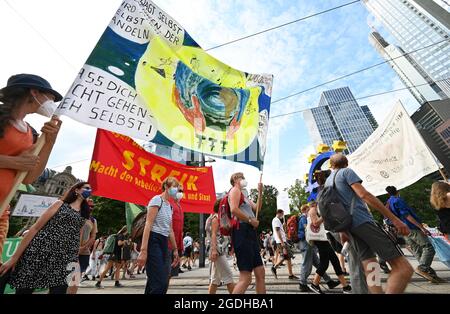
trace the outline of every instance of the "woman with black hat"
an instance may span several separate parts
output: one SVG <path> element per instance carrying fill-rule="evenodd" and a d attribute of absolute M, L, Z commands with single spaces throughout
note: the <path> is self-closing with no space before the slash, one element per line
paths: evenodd
<path fill-rule="evenodd" d="M 45 167 L 59 131 L 61 122 L 57 117 L 53 117 L 52 121 L 45 123 L 41 130 L 46 136 L 44 145 L 38 156 L 32 156 L 31 151 L 38 135 L 24 120 L 27 114 L 37 113 L 50 118 L 56 108 L 55 101 L 59 101 L 63 98 L 59 93 L 52 89 L 51 85 L 44 79 L 36 75 L 26 74 L 19 74 L 9 77 L 7 86 L 0 90 L 0 204 L 6 198 L 13 186 L 16 173 L 22 171 L 29 171 L 22 183 L 27 184 L 34 182 L 42 172 Z M 8 211 L 0 209 L 0 257 L 8 229 Z"/>

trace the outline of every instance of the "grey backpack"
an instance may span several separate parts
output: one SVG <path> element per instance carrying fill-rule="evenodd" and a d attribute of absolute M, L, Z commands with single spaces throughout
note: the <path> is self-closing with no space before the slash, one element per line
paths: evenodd
<path fill-rule="evenodd" d="M 327 231 L 336 232 L 340 232 L 345 231 L 350 229 L 352 224 L 352 212 L 354 204 L 355 199 L 353 198 L 350 210 L 346 209 L 340 200 L 336 187 L 335 181 L 337 176 L 340 169 L 335 173 L 333 180 L 333 185 L 324 187 L 320 192 L 317 197 L 320 214 L 324 222 L 324 226 Z"/>

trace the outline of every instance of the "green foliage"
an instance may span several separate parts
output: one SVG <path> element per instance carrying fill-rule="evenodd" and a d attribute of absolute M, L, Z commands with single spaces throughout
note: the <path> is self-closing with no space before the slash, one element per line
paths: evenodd
<path fill-rule="evenodd" d="M 198 238 L 199 238 L 199 236 L 200 214 L 194 213 L 184 213 L 184 229 L 183 227 L 184 232 L 190 232 L 191 236 L 194 240 Z M 205 214 L 205 222 L 207 218 L 209 216 Z"/>
<path fill-rule="evenodd" d="M 262 197 L 263 197 L 261 210 L 258 216 L 258 220 L 261 222 L 258 229 L 259 231 L 271 229 L 272 219 L 275 217 L 277 208 L 277 202 L 278 190 L 274 186 L 268 185 L 264 185 Z M 256 202 L 258 193 L 256 189 L 251 189 L 249 198 Z"/>
<path fill-rule="evenodd" d="M 92 215 L 97 219 L 98 227 L 98 235 L 109 235 L 118 232 L 122 227 L 126 225 L 125 210 L 125 203 L 120 201 L 110 199 L 101 197 L 93 196 L 94 205 L 94 209 Z"/>
<path fill-rule="evenodd" d="M 286 189 L 291 200 L 290 206 L 291 210 L 291 214 L 294 210 L 298 211 L 300 208 L 302 204 L 307 204 L 308 194 L 305 189 L 306 187 L 302 180 L 296 179 L 295 183 L 288 188 Z"/>

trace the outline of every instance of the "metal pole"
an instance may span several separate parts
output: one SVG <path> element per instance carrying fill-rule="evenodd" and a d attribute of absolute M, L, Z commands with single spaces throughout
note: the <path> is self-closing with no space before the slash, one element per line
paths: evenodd
<path fill-rule="evenodd" d="M 205 228 L 204 230 L 205 224 L 205 216 L 202 212 L 200 215 L 199 228 L 200 243 L 199 254 L 199 268 L 204 268 L 205 266 Z M 201 155 L 201 159 L 199 163 L 200 166 L 203 167 L 205 166 L 205 157 L 203 153 Z"/>

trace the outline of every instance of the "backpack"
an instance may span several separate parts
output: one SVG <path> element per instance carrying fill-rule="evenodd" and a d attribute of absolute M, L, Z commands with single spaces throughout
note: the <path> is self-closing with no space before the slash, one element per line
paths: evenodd
<path fill-rule="evenodd" d="M 323 217 L 324 222 L 324 226 L 326 230 L 334 232 L 340 232 L 345 231 L 350 229 L 352 222 L 352 215 L 355 199 L 355 197 L 353 197 L 351 206 L 350 211 L 346 209 L 340 200 L 336 187 L 335 179 L 338 174 L 340 170 L 337 170 L 334 176 L 332 186 L 326 186 L 319 192 L 318 199 L 318 205 L 321 217 Z"/>
<path fill-rule="evenodd" d="M 139 242 L 143 235 L 145 227 L 147 214 L 147 210 L 144 211 L 139 213 L 135 218 L 132 223 L 131 230 L 131 237 L 132 241 L 137 242 Z M 158 212 L 163 205 L 163 201 L 161 197 L 161 204 L 158 208 Z M 169 202 L 169 205 L 173 211 L 172 206 Z"/>
<path fill-rule="evenodd" d="M 287 238 L 292 241 L 292 242 L 297 243 L 299 242 L 298 233 L 298 217 L 295 215 L 294 215 L 288 219 L 287 224 Z"/>
<path fill-rule="evenodd" d="M 218 213 L 219 221 L 219 230 L 221 235 L 226 236 L 231 236 L 232 230 L 238 227 L 239 221 L 235 216 L 232 216 L 231 209 L 229 203 L 229 192 L 220 200 Z M 244 196 L 241 191 L 241 197 L 239 203 L 239 208 L 244 202 Z"/>
<path fill-rule="evenodd" d="M 104 248 L 103 251 L 104 254 L 113 254 L 114 252 L 116 242 L 117 234 L 112 234 L 114 235 L 110 235 L 105 242 Z"/>

